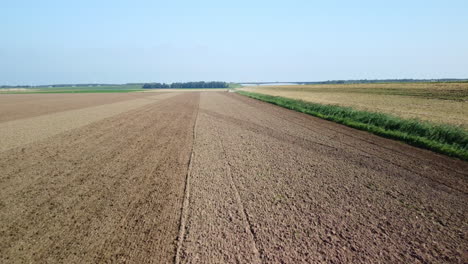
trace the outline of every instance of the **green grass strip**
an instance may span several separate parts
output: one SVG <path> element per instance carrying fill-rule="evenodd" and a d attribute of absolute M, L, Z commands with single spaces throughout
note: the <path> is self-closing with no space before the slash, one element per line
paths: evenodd
<path fill-rule="evenodd" d="M 326 105 L 308 102 L 300 100 L 241 91 L 237 91 L 239 94 L 297 111 L 342 124 L 354 128 L 370 132 L 377 135 L 407 143 L 411 145 L 427 149 L 446 155 L 464 160 L 468 160 L 468 132 L 461 127 L 439 124 L 413 119 L 405 119 L 387 114 L 356 110 L 352 108 L 333 105 Z"/>

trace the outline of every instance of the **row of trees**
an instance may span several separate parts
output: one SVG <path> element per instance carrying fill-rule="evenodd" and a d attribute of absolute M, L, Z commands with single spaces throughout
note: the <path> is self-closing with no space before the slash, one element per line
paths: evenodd
<path fill-rule="evenodd" d="M 143 85 L 143 88 L 148 89 L 154 89 L 175 88 L 228 88 L 229 84 L 225 82 L 214 81 L 208 82 L 201 81 L 199 82 L 183 82 L 185 83 L 178 82 L 170 84 L 162 83 L 147 83 Z"/>

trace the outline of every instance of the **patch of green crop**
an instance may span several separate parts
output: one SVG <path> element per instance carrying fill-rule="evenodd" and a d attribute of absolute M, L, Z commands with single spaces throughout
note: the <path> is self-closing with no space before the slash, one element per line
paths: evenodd
<path fill-rule="evenodd" d="M 238 91 L 238 93 L 249 97 L 315 116 L 321 118 L 332 121 L 351 127 L 373 133 L 377 135 L 405 142 L 411 145 L 431 150 L 443 154 L 464 160 L 468 160 L 468 131 L 456 126 L 434 124 L 429 122 L 412 119 L 405 119 L 387 114 L 357 110 L 352 108 L 332 105 L 325 105 L 281 97 L 254 93 L 242 91 Z"/>

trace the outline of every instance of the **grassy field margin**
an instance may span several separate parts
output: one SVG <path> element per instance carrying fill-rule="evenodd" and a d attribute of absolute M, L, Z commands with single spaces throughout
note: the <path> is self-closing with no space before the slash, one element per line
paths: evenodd
<path fill-rule="evenodd" d="M 468 160 L 468 131 L 456 126 L 435 124 L 433 123 L 411 119 L 405 119 L 387 114 L 356 110 L 352 108 L 332 105 L 326 105 L 308 102 L 300 100 L 243 91 L 238 91 L 236 93 L 293 110 L 342 124 L 354 128 L 370 132 L 377 135 L 407 143 L 411 145 L 427 149 L 446 155 L 464 160 Z"/>

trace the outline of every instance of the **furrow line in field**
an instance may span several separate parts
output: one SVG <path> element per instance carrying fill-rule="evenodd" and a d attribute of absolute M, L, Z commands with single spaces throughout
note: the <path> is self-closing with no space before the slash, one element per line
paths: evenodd
<path fill-rule="evenodd" d="M 237 187 L 233 179 L 231 171 L 231 165 L 229 162 L 226 150 L 220 134 L 218 128 L 215 129 L 218 135 L 218 139 L 220 143 L 222 149 L 226 171 L 231 187 L 234 191 L 234 193 L 238 209 L 243 222 L 245 231 L 249 237 L 251 250 L 253 251 L 254 257 L 254 263 L 261 263 L 261 258 L 256 242 L 255 233 L 253 229 L 247 213 L 245 207 L 244 207 Z"/>
<path fill-rule="evenodd" d="M 195 119 L 193 127 L 193 136 L 191 152 L 188 165 L 188 168 L 185 181 L 184 198 L 181 211 L 179 232 L 178 239 L 177 248 L 175 257 L 174 262 L 177 264 L 181 263 L 181 253 L 184 240 L 186 232 L 186 224 L 188 216 L 189 207 L 190 191 L 190 181 L 193 163 L 194 157 L 194 146 L 196 138 L 196 134 L 197 122 L 200 104 L 199 100 L 198 103 L 195 115 Z"/>

